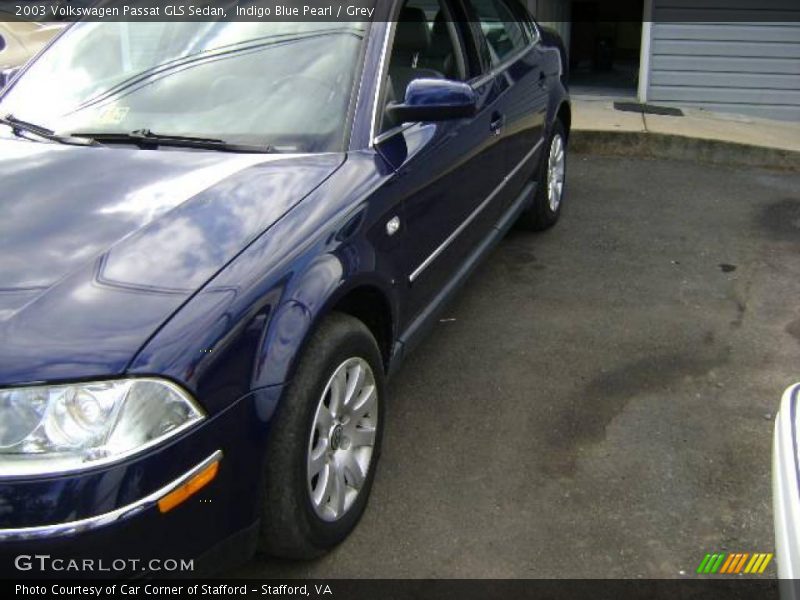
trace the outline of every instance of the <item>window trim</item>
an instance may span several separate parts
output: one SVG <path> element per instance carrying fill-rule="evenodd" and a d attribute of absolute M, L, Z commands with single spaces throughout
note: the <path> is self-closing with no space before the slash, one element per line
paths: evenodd
<path fill-rule="evenodd" d="M 532 50 L 535 44 L 531 43 L 510 55 L 496 66 L 486 73 L 477 77 L 473 80 L 466 82 L 475 87 L 479 87 L 485 84 L 490 80 L 493 79 L 505 71 L 514 63 L 520 59 L 525 55 Z"/>
<path fill-rule="evenodd" d="M 367 27 L 361 40 L 361 46 L 358 57 L 358 64 L 354 73 L 354 77 L 350 95 L 350 100 L 347 111 L 344 132 L 342 138 L 342 152 L 346 152 L 350 150 L 353 142 L 353 136 L 355 123 L 357 116 L 358 106 L 361 101 L 361 97 L 364 92 L 364 77 L 366 70 L 369 41 L 372 35 L 374 23 L 370 22 Z"/>
<path fill-rule="evenodd" d="M 383 42 L 381 50 L 381 58 L 378 64 L 378 85 L 375 91 L 375 95 L 372 106 L 372 116 L 369 131 L 369 145 L 372 147 L 379 143 L 378 135 L 378 108 L 381 104 L 381 99 L 385 98 L 386 90 L 386 82 L 389 75 L 389 64 L 390 46 L 394 46 L 394 34 L 397 27 L 397 21 L 391 21 L 386 28 L 386 31 L 383 35 Z"/>
<path fill-rule="evenodd" d="M 524 20 L 534 25 L 537 35 L 536 39 L 531 39 L 526 35 L 527 41 L 526 45 L 509 55 L 496 65 L 489 65 L 489 70 L 467 82 L 475 88 L 484 85 L 506 70 L 514 63 L 525 55 L 541 42 L 541 31 L 530 15 Z M 480 25 L 480 18 L 470 0 L 464 0 L 463 4 L 472 22 L 473 42 L 480 48 L 484 48 L 488 51 L 489 43 Z M 524 33 L 528 30 L 521 21 L 520 15 L 516 14 L 513 3 L 505 3 L 520 24 Z"/>
<path fill-rule="evenodd" d="M 373 101 L 370 129 L 369 144 L 370 148 L 379 143 L 378 136 L 378 110 L 387 88 L 386 84 L 388 73 L 388 57 L 390 53 L 390 46 L 393 46 L 394 38 L 394 33 L 396 29 L 396 21 L 392 20 L 385 29 L 378 69 L 378 83 Z"/>
<path fill-rule="evenodd" d="M 518 0 L 500 0 L 498 1 L 505 2 L 511 11 L 516 14 L 517 19 L 527 26 L 525 28 L 530 35 L 530 42 L 534 45 L 541 41 L 541 30 L 538 24 L 526 6 Z"/>
<path fill-rule="evenodd" d="M 491 57 L 490 60 L 490 70 L 494 70 L 497 66 L 507 63 L 511 57 L 521 54 L 525 50 L 529 49 L 533 41 L 530 30 L 528 26 L 530 20 L 522 18 L 520 6 L 513 1 L 509 2 L 505 0 L 488 0 L 494 4 L 501 4 L 509 15 L 514 19 L 514 23 L 518 26 L 524 40 L 522 47 L 510 53 L 495 65 L 491 64 Z M 473 31 L 480 34 L 481 41 L 483 42 L 489 51 L 490 57 L 498 52 L 491 45 L 486 34 L 483 29 L 483 21 L 471 0 L 465 0 L 476 26 Z M 501 23 L 506 24 L 501 18 Z"/>
<path fill-rule="evenodd" d="M 528 17 L 531 26 L 534 33 L 534 38 L 531 43 L 535 46 L 541 42 L 542 38 L 542 34 L 541 29 L 539 25 L 533 17 Z"/>

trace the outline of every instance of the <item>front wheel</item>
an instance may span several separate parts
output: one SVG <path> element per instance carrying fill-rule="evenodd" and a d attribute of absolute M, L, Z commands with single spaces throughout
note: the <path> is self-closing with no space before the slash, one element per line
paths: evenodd
<path fill-rule="evenodd" d="M 563 201 L 566 176 L 566 163 L 567 137 L 562 123 L 557 120 L 554 124 L 540 162 L 538 173 L 536 191 L 532 205 L 520 216 L 520 224 L 529 229 L 537 231 L 543 230 L 553 226 L 557 221 L 560 215 Z"/>
<path fill-rule="evenodd" d="M 284 558 L 313 558 L 319 556 L 346 538 L 356 525 L 365 509 L 377 463 L 383 428 L 384 374 L 381 356 L 374 338 L 363 323 L 347 315 L 335 313 L 323 322 L 311 340 L 299 363 L 294 377 L 273 421 L 266 457 L 260 548 L 263 553 Z"/>

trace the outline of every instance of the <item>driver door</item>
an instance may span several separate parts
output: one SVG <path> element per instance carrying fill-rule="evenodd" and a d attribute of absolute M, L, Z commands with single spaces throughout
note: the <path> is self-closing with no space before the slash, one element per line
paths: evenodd
<path fill-rule="evenodd" d="M 398 124 L 384 121 L 383 131 L 390 134 L 396 128 L 403 128 L 388 144 L 403 144 L 405 157 L 399 167 L 393 186 L 402 199 L 407 243 L 396 248 L 396 259 L 404 272 L 408 309 L 401 317 L 404 328 L 428 308 L 482 240 L 486 238 L 501 215 L 502 207 L 494 193 L 503 182 L 505 159 L 499 136 L 492 131 L 498 121 L 498 88 L 496 79 L 480 74 L 480 68 L 469 59 L 474 52 L 472 37 L 464 20 L 444 18 L 455 8 L 447 2 L 440 2 L 438 14 L 431 14 L 411 0 L 403 8 L 396 27 L 387 77 L 387 101 L 402 100 L 408 82 L 417 78 L 440 78 L 459 79 L 471 83 L 479 98 L 477 114 L 473 118 L 433 123 Z"/>

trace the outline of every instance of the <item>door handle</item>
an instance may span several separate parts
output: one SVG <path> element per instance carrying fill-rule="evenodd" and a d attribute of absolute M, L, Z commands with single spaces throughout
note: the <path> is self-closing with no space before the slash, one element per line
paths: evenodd
<path fill-rule="evenodd" d="M 495 113 L 492 115 L 492 119 L 490 123 L 490 131 L 495 135 L 500 135 L 505 124 L 505 116 L 499 113 Z"/>

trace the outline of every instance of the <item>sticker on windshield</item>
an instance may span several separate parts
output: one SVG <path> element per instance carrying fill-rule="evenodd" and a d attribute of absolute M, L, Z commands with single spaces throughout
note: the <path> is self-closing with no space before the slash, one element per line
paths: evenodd
<path fill-rule="evenodd" d="M 130 109 L 125 106 L 108 106 L 101 111 L 99 117 L 99 122 L 105 124 L 118 124 L 124 121 Z"/>

